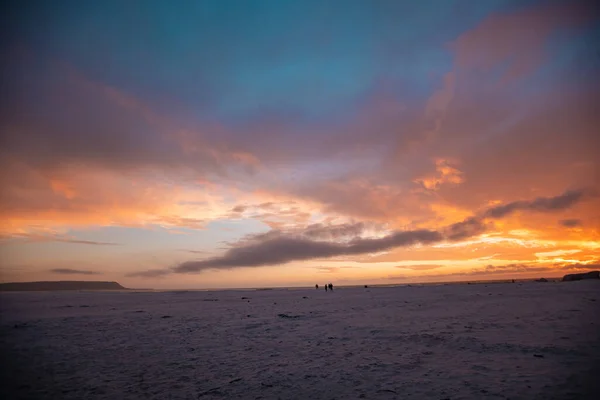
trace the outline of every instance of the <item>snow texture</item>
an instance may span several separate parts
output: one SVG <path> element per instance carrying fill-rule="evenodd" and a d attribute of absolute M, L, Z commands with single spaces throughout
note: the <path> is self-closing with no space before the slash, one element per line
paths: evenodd
<path fill-rule="evenodd" d="M 600 375 L 600 281 L 583 281 L 564 283 L 535 283 L 421 286 L 378 288 L 338 288 L 331 292 L 308 290 L 136 292 L 69 292 L 1 293 L 0 298 L 0 342 L 2 357 L 0 398 L 7 399 L 465 399 L 600 399 L 597 382 Z"/>

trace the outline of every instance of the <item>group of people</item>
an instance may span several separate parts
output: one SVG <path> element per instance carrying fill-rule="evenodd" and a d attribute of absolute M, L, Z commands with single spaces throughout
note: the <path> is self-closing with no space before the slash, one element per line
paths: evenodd
<path fill-rule="evenodd" d="M 324 285 L 325 287 L 325 291 L 329 291 L 327 290 L 333 291 L 333 287 L 332 283 L 329 283 Z M 316 289 L 319 289 L 319 285 L 317 283 L 315 286 Z"/>

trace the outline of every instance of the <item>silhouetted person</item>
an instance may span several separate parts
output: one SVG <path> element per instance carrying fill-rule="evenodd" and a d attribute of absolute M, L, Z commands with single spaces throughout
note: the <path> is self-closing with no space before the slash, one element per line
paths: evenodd
<path fill-rule="evenodd" d="M 326 293 L 328 289 L 328 285 L 326 284 L 325 284 L 325 289 Z"/>
<path fill-rule="evenodd" d="M 319 285 L 317 283 L 315 286 L 316 289 L 319 289 Z"/>
<path fill-rule="evenodd" d="M 329 284 L 328 287 L 329 285 L 329 290 L 332 291 L 333 291 L 333 286 L 330 282 Z"/>

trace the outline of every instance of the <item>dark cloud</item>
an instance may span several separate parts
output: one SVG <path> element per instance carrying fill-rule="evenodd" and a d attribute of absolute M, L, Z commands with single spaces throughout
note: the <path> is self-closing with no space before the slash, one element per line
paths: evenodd
<path fill-rule="evenodd" d="M 342 238 L 355 237 L 359 236 L 366 230 L 366 223 L 358 222 L 360 223 L 351 223 L 334 225 L 316 224 L 311 224 L 303 230 L 302 235 L 312 239 L 325 239 L 334 240 Z"/>
<path fill-rule="evenodd" d="M 582 225 L 582 220 L 578 219 L 566 219 L 559 221 L 560 225 L 567 227 L 577 227 Z"/>
<path fill-rule="evenodd" d="M 187 273 L 198 272 L 211 269 L 229 269 L 239 267 L 254 267 L 278 264 L 284 264 L 289 262 L 345 255 L 354 255 L 387 250 L 391 248 L 420 244 L 426 244 L 440 241 L 444 238 L 439 232 L 426 230 L 418 230 L 416 231 L 396 232 L 382 238 L 372 239 L 356 239 L 345 244 L 332 242 L 316 241 L 295 237 L 276 237 L 260 242 L 246 245 L 228 250 L 223 256 L 206 260 L 185 262 L 172 269 L 178 273 Z"/>
<path fill-rule="evenodd" d="M 240 247 L 255 243 L 258 243 L 277 238 L 287 235 L 282 231 L 278 229 L 272 229 L 262 233 L 258 233 L 248 234 L 243 237 L 239 240 L 235 241 L 227 241 L 221 242 L 226 245 L 226 249 L 233 247 Z"/>
<path fill-rule="evenodd" d="M 152 269 L 148 270 L 130 273 L 125 275 L 127 277 L 133 277 L 152 278 L 161 277 L 167 275 L 171 273 L 171 271 L 167 269 Z"/>
<path fill-rule="evenodd" d="M 448 227 L 444 230 L 445 236 L 450 240 L 460 240 L 475 236 L 482 233 L 486 230 L 486 226 L 484 222 L 480 218 L 474 217 L 470 217 L 458 223 L 453 224 Z"/>
<path fill-rule="evenodd" d="M 484 214 L 485 217 L 499 219 L 517 211 L 527 211 L 548 212 L 564 210 L 572 206 L 581 200 L 587 192 L 582 189 L 568 191 L 559 196 L 551 197 L 540 197 L 530 201 L 517 201 L 488 209 Z"/>
<path fill-rule="evenodd" d="M 238 213 L 243 213 L 248 207 L 244 205 L 237 205 L 231 209 L 231 213 L 240 214 Z"/>
<path fill-rule="evenodd" d="M 335 242 L 340 241 L 347 241 L 358 238 L 362 235 L 370 228 L 374 230 L 380 229 L 381 225 L 358 222 L 356 223 L 330 224 L 320 223 L 311 224 L 303 228 L 289 229 L 284 231 L 280 229 L 275 229 L 262 233 L 248 235 L 241 240 L 230 244 L 235 247 L 246 244 L 251 243 L 263 242 L 270 239 L 285 237 L 303 238 L 317 241 L 330 240 Z"/>
<path fill-rule="evenodd" d="M 81 270 L 65 268 L 56 268 L 49 271 L 56 274 L 73 275 L 101 275 L 101 273 L 96 271 L 85 270 Z"/>
<path fill-rule="evenodd" d="M 366 254 L 419 244 L 427 245 L 444 241 L 458 241 L 481 234 L 486 230 L 485 218 L 501 218 L 517 210 L 548 212 L 568 208 L 581 199 L 584 192 L 580 191 L 569 191 L 559 196 L 547 198 L 538 198 L 532 201 L 520 201 L 494 207 L 484 212 L 481 217 L 471 217 L 437 231 L 428 230 L 396 231 L 379 238 L 368 238 L 356 237 L 346 242 L 332 240 L 344 236 L 361 234 L 366 226 L 362 224 L 346 224 L 329 226 L 318 224 L 310 225 L 303 230 L 287 233 L 277 230 L 247 237 L 235 244 L 221 256 L 202 260 L 184 262 L 171 269 L 176 273 L 192 273 L 215 269 L 230 269 L 244 267 L 256 267 L 283 264 L 294 261 L 302 261 L 321 258 Z M 133 274 L 129 276 L 159 276 L 167 274 L 169 270 L 152 270 Z M 501 273 L 500 268 L 489 265 L 486 269 L 487 273 Z M 515 271 L 519 265 L 506 266 Z M 331 240 L 313 240 L 316 238 L 325 238 Z M 503 269 L 510 273 L 510 269 Z"/>

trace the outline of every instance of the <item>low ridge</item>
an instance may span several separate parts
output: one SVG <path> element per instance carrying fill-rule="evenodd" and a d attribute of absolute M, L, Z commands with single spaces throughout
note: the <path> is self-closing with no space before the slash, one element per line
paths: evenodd
<path fill-rule="evenodd" d="M 117 282 L 99 281 L 39 281 L 37 282 L 22 282 L 0 283 L 0 291 L 54 291 L 77 290 L 128 290 Z"/>

